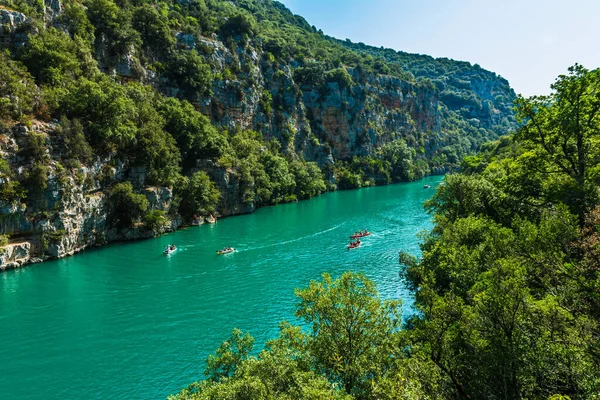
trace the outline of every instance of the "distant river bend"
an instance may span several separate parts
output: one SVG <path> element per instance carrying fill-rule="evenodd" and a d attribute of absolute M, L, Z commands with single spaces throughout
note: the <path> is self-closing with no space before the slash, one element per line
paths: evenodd
<path fill-rule="evenodd" d="M 250 332 L 256 339 L 258 349 L 267 340 L 276 336 L 279 320 L 292 320 L 296 301 L 292 291 L 327 272 L 337 276 L 347 270 L 362 271 L 376 282 L 384 298 L 402 298 L 405 310 L 412 308 L 412 299 L 399 279 L 398 250 L 419 253 L 417 232 L 431 228 L 430 218 L 421 207 L 442 178 L 431 177 L 417 182 L 326 194 L 312 200 L 260 209 L 254 214 L 224 219 L 215 224 L 191 228 L 150 240 L 112 245 L 64 259 L 0 273 L 0 337 L 4 340 L 0 350 L 0 398 L 29 399 L 160 399 L 201 378 L 205 360 L 229 334 L 234 327 Z M 357 229 L 368 229 L 375 234 L 364 239 L 362 247 L 349 251 L 345 249 L 350 235 Z M 160 252 L 169 243 L 175 243 L 179 249 L 169 257 Z M 237 248 L 235 253 L 218 257 L 215 251 L 226 246 Z"/>

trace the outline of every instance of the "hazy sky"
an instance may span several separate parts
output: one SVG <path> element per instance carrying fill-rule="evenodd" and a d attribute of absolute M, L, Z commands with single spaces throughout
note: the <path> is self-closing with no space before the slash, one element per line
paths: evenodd
<path fill-rule="evenodd" d="M 398 50 L 478 63 L 484 68 L 493 71 L 507 79 L 516 92 L 526 95 L 547 94 L 550 90 L 549 86 L 559 74 L 566 73 L 569 66 L 577 62 L 590 69 L 600 67 L 600 0 L 358 0 L 280 0 L 296 14 L 302 15 L 312 25 L 335 37 Z"/>

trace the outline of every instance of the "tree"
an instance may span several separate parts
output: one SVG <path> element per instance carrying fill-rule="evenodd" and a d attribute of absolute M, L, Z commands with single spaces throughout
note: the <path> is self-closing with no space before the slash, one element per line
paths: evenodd
<path fill-rule="evenodd" d="M 391 368 L 390 364 L 398 352 L 394 339 L 401 322 L 399 301 L 380 301 L 374 283 L 361 274 L 346 272 L 337 280 L 333 280 L 329 274 L 324 274 L 321 282 L 312 281 L 307 288 L 296 290 L 296 295 L 301 299 L 297 306 L 296 315 L 304 320 L 311 328 L 310 352 L 314 356 L 317 369 L 334 382 L 340 382 L 348 394 L 357 395 L 363 399 L 368 392 L 374 377 Z"/>
<path fill-rule="evenodd" d="M 39 84 L 43 84 L 55 86 L 64 84 L 67 80 L 77 78 L 82 72 L 81 65 L 81 61 L 86 59 L 81 53 L 81 49 L 76 42 L 71 39 L 68 34 L 63 31 L 50 28 L 46 30 L 42 30 L 39 34 L 30 36 L 26 46 L 21 49 L 18 54 L 19 58 L 36 79 Z"/>
<path fill-rule="evenodd" d="M 573 197 L 565 200 L 579 217 L 580 226 L 584 224 L 585 214 L 597 197 L 596 185 L 600 182 L 599 172 L 600 154 L 600 69 L 590 71 L 577 64 L 569 68 L 569 75 L 560 75 L 552 86 L 553 93 L 548 96 L 536 96 L 526 99 L 521 96 L 516 101 L 518 121 L 523 125 L 517 134 L 517 138 L 523 141 L 532 153 L 529 164 L 531 168 L 549 176 L 558 174 L 568 179 L 563 183 L 566 193 L 571 192 Z"/>
<path fill-rule="evenodd" d="M 390 162 L 392 169 L 392 179 L 395 181 L 409 181 L 415 179 L 415 175 L 413 169 L 412 161 L 415 156 L 415 150 L 408 147 L 406 143 L 403 139 L 399 139 L 392 142 L 388 143 L 381 147 L 381 153 L 384 159 Z"/>
<path fill-rule="evenodd" d="M 84 132 L 83 126 L 78 119 L 70 120 L 65 117 L 62 121 L 58 130 L 59 135 L 63 138 L 67 156 L 73 159 L 76 159 L 83 163 L 88 163 L 92 160 L 94 153 L 92 148 L 87 141 Z"/>
<path fill-rule="evenodd" d="M 175 39 L 170 29 L 168 19 L 160 14 L 153 6 L 146 4 L 135 9 L 132 20 L 133 22 L 133 28 L 137 30 L 140 34 L 143 42 L 146 47 L 152 50 L 155 56 L 160 56 L 162 52 L 168 52 L 175 43 Z"/>
<path fill-rule="evenodd" d="M 255 33 L 256 29 L 256 22 L 252 16 L 248 14 L 244 14 L 240 13 L 230 17 L 227 20 L 221 27 L 219 32 L 223 37 L 227 38 L 232 36 L 241 35 L 251 35 Z"/>
<path fill-rule="evenodd" d="M 113 207 L 112 222 L 116 227 L 121 228 L 132 227 L 146 212 L 149 206 L 149 203 L 146 197 L 142 194 L 137 194 L 133 193 L 133 189 L 130 182 L 123 182 L 115 185 L 110 194 L 110 199 Z"/>
<path fill-rule="evenodd" d="M 225 378 L 232 377 L 236 370 L 246 358 L 247 359 L 254 346 L 254 338 L 247 333 L 243 333 L 238 329 L 234 329 L 229 339 L 223 342 L 216 351 L 216 355 L 210 355 L 207 359 L 207 366 L 204 374 L 210 379 L 214 381 L 218 381 Z"/>
<path fill-rule="evenodd" d="M 35 103 L 39 101 L 38 97 L 40 93 L 35 85 L 31 76 L 27 71 L 22 64 L 11 59 L 8 51 L 0 51 L 0 120 L 9 119 L 19 119 L 24 114 L 32 112 Z"/>
<path fill-rule="evenodd" d="M 303 163 L 296 161 L 290 164 L 289 170 L 294 175 L 294 179 L 296 183 L 295 192 L 299 199 L 307 199 L 326 191 L 326 186 L 323 177 L 322 171 L 318 168 L 317 164 L 312 162 L 307 163 Z"/>
<path fill-rule="evenodd" d="M 206 215 L 214 212 L 219 201 L 220 197 L 220 193 L 215 184 L 210 179 L 208 175 L 203 171 L 197 171 L 189 179 L 185 178 L 183 183 L 179 185 L 178 189 L 181 193 L 182 200 L 179 211 L 185 218 L 194 218 L 201 215 Z"/>
<path fill-rule="evenodd" d="M 192 50 L 178 50 L 172 54 L 168 63 L 166 74 L 169 78 L 179 86 L 186 97 L 191 98 L 197 93 L 202 96 L 209 96 L 211 93 L 213 79 L 210 67 L 198 53 Z"/>

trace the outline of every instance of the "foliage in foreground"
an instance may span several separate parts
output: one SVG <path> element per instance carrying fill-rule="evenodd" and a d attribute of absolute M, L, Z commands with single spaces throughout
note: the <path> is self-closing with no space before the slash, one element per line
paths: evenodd
<path fill-rule="evenodd" d="M 326 399 L 381 398 L 391 399 L 418 398 L 427 390 L 411 377 L 422 373 L 431 376 L 433 382 L 436 371 L 431 371 L 432 363 L 410 359 L 405 356 L 406 338 L 400 330 L 400 305 L 398 301 L 381 301 L 373 283 L 363 275 L 347 272 L 336 280 L 325 274 L 322 281 L 313 281 L 307 288 L 295 291 L 299 299 L 296 314 L 310 327 L 308 332 L 284 322 L 280 327 L 280 337 L 269 342 L 257 356 L 251 355 L 253 338 L 235 329 L 230 338 L 222 344 L 213 356 L 209 356 L 205 373 L 207 380 L 189 386 L 170 399 Z"/>

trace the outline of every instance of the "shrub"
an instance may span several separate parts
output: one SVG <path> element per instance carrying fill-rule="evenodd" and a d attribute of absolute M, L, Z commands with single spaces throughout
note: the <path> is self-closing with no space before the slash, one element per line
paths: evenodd
<path fill-rule="evenodd" d="M 112 223 L 119 228 L 124 228 L 133 226 L 145 213 L 149 205 L 147 198 L 142 194 L 137 194 L 133 193 L 133 189 L 130 182 L 125 182 L 114 185 L 110 197 L 113 206 Z"/>
<path fill-rule="evenodd" d="M 32 112 L 34 104 L 38 96 L 38 90 L 34 83 L 32 78 L 21 63 L 11 60 L 8 51 L 0 51 L 0 120 L 5 119 L 12 119 L 17 120 L 21 118 L 23 114 Z"/>
<path fill-rule="evenodd" d="M 164 215 L 164 211 L 160 210 L 151 210 L 145 215 L 143 219 L 144 225 L 147 230 L 154 231 L 160 231 L 165 225 L 168 221 Z"/>

